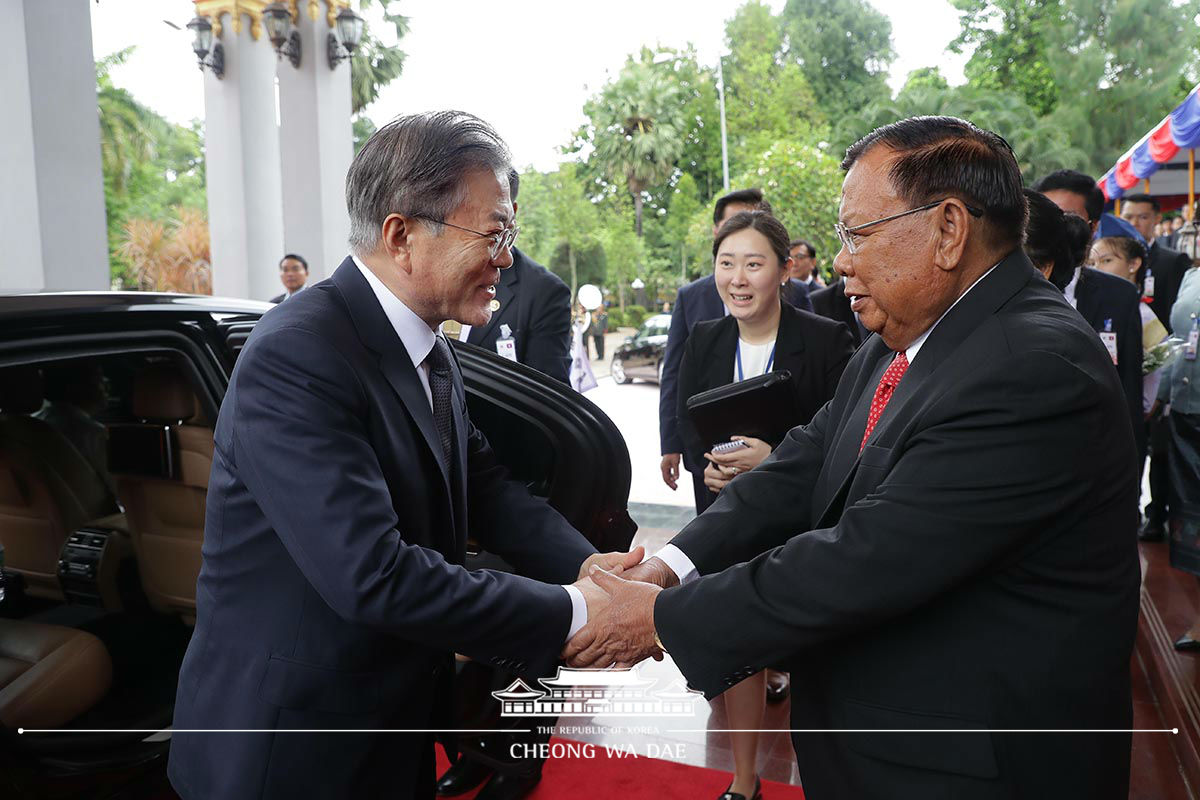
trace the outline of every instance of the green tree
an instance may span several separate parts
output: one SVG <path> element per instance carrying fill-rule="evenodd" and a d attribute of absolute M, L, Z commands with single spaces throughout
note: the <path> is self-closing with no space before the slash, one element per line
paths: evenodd
<path fill-rule="evenodd" d="M 1051 112 L 1059 101 L 1059 89 L 1048 58 L 1044 32 L 1060 15 L 1060 0 L 951 0 L 960 15 L 961 33 L 949 46 L 950 51 L 961 53 L 970 46 L 975 48 L 964 70 L 970 83 L 978 88 L 1016 93 L 1040 116 Z"/>
<path fill-rule="evenodd" d="M 847 117 L 839 128 L 837 140 L 839 151 L 874 128 L 908 117 L 922 115 L 946 115 L 966 119 L 981 127 L 1001 134 L 1012 146 L 1025 179 L 1029 181 L 1056 169 L 1067 167 L 1075 168 L 1088 157 L 1065 133 L 1048 118 L 1039 117 L 1017 94 L 982 89 L 968 85 L 946 89 L 918 85 L 901 91 L 895 99 L 874 103 L 857 114 Z"/>
<path fill-rule="evenodd" d="M 830 119 L 837 119 L 870 103 L 890 96 L 886 81 L 888 67 L 895 56 L 891 41 L 891 24 L 887 17 L 864 0 L 788 0 L 780 16 L 787 39 L 787 56 L 801 66 L 819 106 Z"/>
<path fill-rule="evenodd" d="M 772 205 L 776 217 L 784 224 L 792 238 L 804 237 L 813 243 L 828 272 L 828 265 L 840 246 L 834 231 L 840 197 L 843 175 L 837 159 L 818 147 L 782 140 L 764 152 L 757 161 L 739 180 L 739 185 L 759 185 Z"/>
<path fill-rule="evenodd" d="M 742 6 L 726 24 L 726 44 L 730 53 L 725 59 L 726 101 L 731 173 L 737 174 L 776 140 L 790 138 L 802 141 L 815 141 L 826 128 L 826 119 L 799 64 L 783 57 L 784 38 L 781 22 L 761 0 L 751 0 Z"/>
<path fill-rule="evenodd" d="M 1194 85 L 1198 76 L 1200 29 L 1197 25 L 1200 3 L 1195 0 L 1177 3 L 1172 0 L 1061 0 L 1061 14 L 1045 29 L 1046 55 L 1060 93 L 1058 105 L 1047 118 L 1088 156 L 1080 165 L 1093 174 L 1100 174 L 1181 100 L 1180 76 L 1184 76 L 1188 85 Z"/>
<path fill-rule="evenodd" d="M 585 195 L 583 186 L 576 177 L 576 164 L 568 162 L 561 165 L 556 172 L 548 176 L 548 188 L 553 198 L 551 213 L 553 228 L 553 238 L 557 246 L 565 246 L 572 299 L 576 296 L 578 285 L 577 257 L 580 250 L 595 241 L 598 220 L 596 210 Z"/>
<path fill-rule="evenodd" d="M 366 9 L 374 5 L 381 6 L 384 21 L 394 28 L 396 44 L 386 44 L 367 27 L 364 31 L 362 40 L 350 59 L 351 76 L 352 114 L 358 114 L 377 98 L 380 90 L 389 83 L 401 75 L 406 55 L 397 44 L 408 33 L 408 18 L 391 10 L 391 4 L 398 0 L 360 0 L 360 9 Z"/>
<path fill-rule="evenodd" d="M 949 90 L 949 84 L 938 67 L 924 67 L 910 71 L 905 84 L 900 91 L 903 92 L 916 90 L 922 88 L 930 88 L 941 91 Z"/>
<path fill-rule="evenodd" d="M 584 111 L 590 122 L 577 134 L 577 143 L 594 148 L 589 160 L 607 180 L 624 188 L 633 200 L 635 229 L 638 236 L 642 236 L 644 194 L 667 180 L 675 172 L 677 159 L 682 155 L 682 136 L 685 124 L 681 112 L 682 91 L 677 83 L 666 78 L 652 62 L 630 58 L 617 78 L 604 86 L 600 93 L 585 104 Z"/>
<path fill-rule="evenodd" d="M 626 214 L 611 214 L 603 222 L 598 234 L 598 238 L 604 249 L 606 265 L 606 284 L 610 290 L 615 287 L 618 299 L 618 306 L 624 312 L 626 305 L 626 292 L 635 278 L 641 275 L 646 257 L 645 243 L 640 236 L 636 235 Z"/>
<path fill-rule="evenodd" d="M 357 153 L 370 137 L 378 129 L 370 118 L 360 114 L 354 117 L 352 121 L 352 134 L 354 142 L 354 152 Z"/>
<path fill-rule="evenodd" d="M 123 191 L 133 165 L 152 157 L 155 134 L 152 129 L 157 121 L 154 114 L 134 99 L 130 93 L 115 86 L 110 77 L 111 68 L 124 64 L 136 47 L 132 46 L 103 57 L 96 62 L 97 98 L 100 122 L 102 166 L 105 176 L 110 178 L 115 190 Z"/>

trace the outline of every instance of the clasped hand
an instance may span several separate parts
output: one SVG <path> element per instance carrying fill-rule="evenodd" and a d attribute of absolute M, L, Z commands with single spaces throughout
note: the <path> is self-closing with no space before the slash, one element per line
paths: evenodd
<path fill-rule="evenodd" d="M 660 590 L 677 582 L 674 573 L 656 557 L 644 563 L 610 572 L 597 565 L 589 567 L 589 577 L 576 584 L 588 602 L 588 622 L 568 643 L 562 654 L 569 666 L 580 668 L 628 668 L 649 657 L 660 660 L 663 654 L 654 641 L 654 604 Z"/>

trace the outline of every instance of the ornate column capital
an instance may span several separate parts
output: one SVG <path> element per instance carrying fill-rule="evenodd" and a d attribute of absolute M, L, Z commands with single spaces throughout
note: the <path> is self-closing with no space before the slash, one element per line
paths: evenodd
<path fill-rule="evenodd" d="M 270 0 L 194 0 L 197 15 L 211 18 L 214 36 L 220 39 L 223 31 L 222 15 L 228 14 L 230 18 L 230 25 L 234 34 L 239 34 L 243 28 L 245 16 L 249 21 L 251 38 L 256 41 L 260 38 L 262 31 L 262 12 Z M 294 20 L 299 18 L 296 9 L 296 0 L 291 1 Z"/>

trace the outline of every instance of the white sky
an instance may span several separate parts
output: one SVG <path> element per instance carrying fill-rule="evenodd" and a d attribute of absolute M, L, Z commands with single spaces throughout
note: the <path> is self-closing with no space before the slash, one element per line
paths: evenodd
<path fill-rule="evenodd" d="M 410 19 L 410 31 L 401 44 L 408 56 L 402 76 L 384 89 L 367 114 L 378 124 L 400 113 L 452 108 L 473 112 L 492 123 L 511 146 L 517 163 L 550 170 L 564 158 L 557 152 L 584 120 L 582 104 L 643 45 L 681 47 L 693 42 L 703 61 L 713 64 L 723 45 L 724 24 L 743 0 L 609 0 L 600 4 L 542 0 L 513 0 L 505 5 L 477 0 L 402 0 L 398 8 Z M 182 123 L 204 116 L 202 79 L 190 48 L 190 32 L 173 30 L 161 21 L 167 18 L 182 28 L 195 13 L 192 0 L 101 0 L 91 3 L 94 54 L 97 58 L 133 44 L 138 48 L 127 64 L 113 71 L 113 81 L 169 120 Z M 965 57 L 945 52 L 945 46 L 959 33 L 958 17 L 948 0 L 870 0 L 891 19 L 897 59 L 893 63 L 889 84 L 898 89 L 911 69 L 938 65 L 952 84 L 961 82 Z M 768 0 L 777 13 L 786 0 Z M 385 28 L 380 34 L 386 41 L 393 32 Z"/>

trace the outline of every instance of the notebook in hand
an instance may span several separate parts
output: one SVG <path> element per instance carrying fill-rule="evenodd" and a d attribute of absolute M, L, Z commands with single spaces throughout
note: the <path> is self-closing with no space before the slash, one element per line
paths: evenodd
<path fill-rule="evenodd" d="M 729 440 L 731 436 L 738 435 L 758 438 L 775 445 L 793 427 L 799 423 L 799 396 L 787 370 L 770 373 L 696 394 L 687 400 L 687 411 L 702 440 L 714 444 Z"/>

